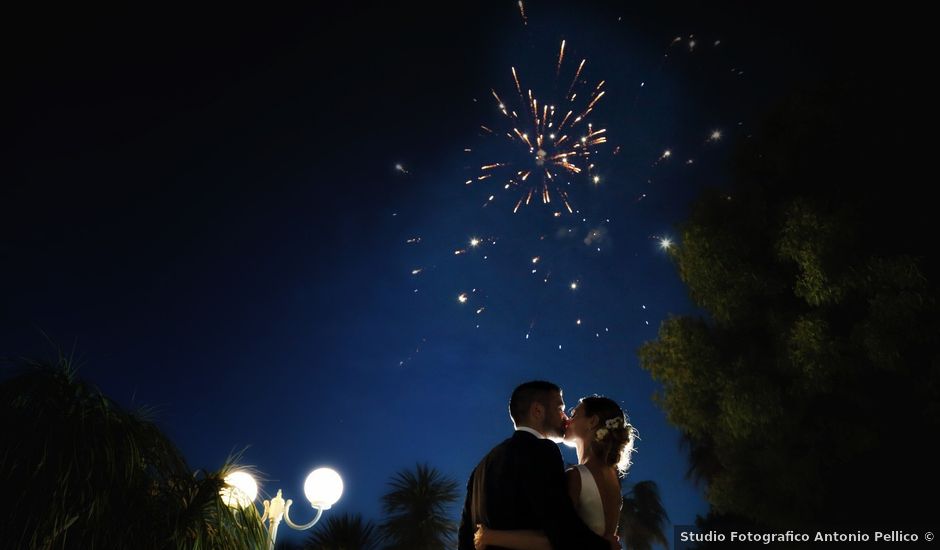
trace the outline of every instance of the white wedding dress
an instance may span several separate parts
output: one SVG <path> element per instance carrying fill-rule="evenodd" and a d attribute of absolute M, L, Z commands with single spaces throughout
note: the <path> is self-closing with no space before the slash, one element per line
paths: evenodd
<path fill-rule="evenodd" d="M 581 480 L 581 488 L 578 502 L 576 508 L 579 515 L 586 525 L 593 531 L 600 536 L 604 535 L 606 525 L 603 504 L 597 483 L 589 469 L 584 465 L 577 465 L 576 468 L 579 471 Z"/>

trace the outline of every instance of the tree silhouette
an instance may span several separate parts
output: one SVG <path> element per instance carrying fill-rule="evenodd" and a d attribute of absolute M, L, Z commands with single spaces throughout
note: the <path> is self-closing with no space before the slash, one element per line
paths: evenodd
<path fill-rule="evenodd" d="M 339 516 L 331 516 L 326 520 L 324 525 L 318 525 L 305 542 L 303 550 L 372 550 L 378 547 L 378 538 L 376 529 L 372 521 L 364 521 L 361 515 L 357 514 L 353 515 L 345 514 Z"/>
<path fill-rule="evenodd" d="M 656 543 L 668 549 L 668 542 L 665 532 L 665 526 L 669 519 L 660 497 L 657 485 L 652 481 L 642 481 L 634 484 L 631 488 L 623 497 L 623 504 L 621 509 L 619 534 L 622 543 L 627 550 L 650 550 Z"/>
<path fill-rule="evenodd" d="M 78 380 L 70 361 L 61 354 L 54 363 L 23 361 L 19 366 L 22 371 L 0 383 L 0 483 L 5 491 L 0 528 L 0 538 L 7 547 L 45 549 L 98 548 L 201 548 L 212 549 L 261 548 L 266 539 L 263 526 L 254 508 L 233 511 L 224 505 L 218 493 L 232 464 L 215 473 L 191 472 L 177 448 L 143 414 L 127 412 L 87 383 Z"/>
<path fill-rule="evenodd" d="M 690 476 L 702 480 L 715 511 L 766 524 L 792 527 L 815 522 L 835 523 L 913 519 L 926 513 L 912 505 L 914 491 L 935 492 L 939 477 L 923 440 L 940 429 L 940 358 L 936 336 L 940 331 L 937 301 L 938 257 L 929 225 L 936 207 L 918 197 L 917 182 L 899 164 L 908 140 L 882 106 L 904 101 L 895 91 L 872 88 L 864 81 L 852 80 L 811 89 L 787 99 L 737 153 L 730 187 L 705 191 L 681 229 L 681 243 L 670 252 L 693 301 L 706 315 L 669 317 L 660 327 L 658 340 L 646 343 L 640 350 L 641 366 L 663 385 L 658 400 L 671 422 L 681 429 L 690 458 Z M 887 482 L 872 482 L 873 473 L 892 478 Z M 868 192 L 859 183 L 874 182 L 880 187 Z M 871 502 L 892 502 L 886 509 Z"/>
<path fill-rule="evenodd" d="M 414 470 L 404 470 L 395 474 L 389 484 L 391 489 L 382 497 L 383 510 L 386 517 L 379 528 L 388 549 L 403 550 L 438 550 L 446 548 L 453 544 L 456 526 L 448 514 L 448 509 L 459 499 L 458 483 L 425 464 L 418 464 Z"/>

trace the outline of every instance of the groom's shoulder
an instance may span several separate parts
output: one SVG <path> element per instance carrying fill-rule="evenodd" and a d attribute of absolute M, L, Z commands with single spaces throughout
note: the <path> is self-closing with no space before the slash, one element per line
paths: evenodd
<path fill-rule="evenodd" d="M 548 439 L 537 438 L 525 432 L 521 432 L 517 431 L 511 436 L 502 441 L 491 449 L 490 454 L 510 452 L 534 452 L 552 454 L 560 454 L 557 444 Z"/>
<path fill-rule="evenodd" d="M 536 440 L 536 447 L 540 453 L 543 453 L 552 457 L 557 457 L 561 455 L 560 448 L 559 450 L 558 444 L 551 440 L 547 439 Z"/>
<path fill-rule="evenodd" d="M 505 439 L 496 445 L 492 448 L 489 454 L 498 454 L 507 452 L 511 450 L 515 445 L 514 437 L 510 437 Z"/>
<path fill-rule="evenodd" d="M 534 447 L 540 440 L 527 434 L 516 432 L 513 435 L 505 439 L 493 447 L 488 454 L 493 455 L 513 454 L 526 451 Z"/>
<path fill-rule="evenodd" d="M 556 456 L 560 455 L 557 445 L 552 440 L 537 438 L 525 432 L 517 432 L 501 444 L 517 452 L 536 455 Z"/>

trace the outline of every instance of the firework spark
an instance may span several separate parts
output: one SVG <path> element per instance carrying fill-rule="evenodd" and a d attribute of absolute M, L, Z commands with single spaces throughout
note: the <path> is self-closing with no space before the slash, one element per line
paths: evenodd
<path fill-rule="evenodd" d="M 507 124 L 506 131 L 495 131 L 486 126 L 480 126 L 486 134 L 505 138 L 513 145 L 513 153 L 506 159 L 481 165 L 479 174 L 475 179 L 467 180 L 467 184 L 497 176 L 503 184 L 503 188 L 517 194 L 518 198 L 513 209 L 514 213 L 535 200 L 547 205 L 557 199 L 570 213 L 574 213 L 566 190 L 561 186 L 571 183 L 566 178 L 586 175 L 596 183 L 600 180 L 590 174 L 594 167 L 590 160 L 597 153 L 596 147 L 607 142 L 606 129 L 597 129 L 588 119 L 606 92 L 602 81 L 587 90 L 582 103 L 577 101 L 579 84 L 587 59 L 580 62 L 565 95 L 557 105 L 540 99 L 532 89 L 524 89 L 515 66 L 510 68 L 519 105 L 513 108 L 493 89 L 491 94 Z M 560 74 L 564 62 L 566 42 L 562 40 L 557 59 L 556 74 Z M 493 201 L 491 197 L 484 205 Z"/>
<path fill-rule="evenodd" d="M 662 154 L 651 166 L 655 167 L 672 156 L 672 151 L 667 149 Z"/>

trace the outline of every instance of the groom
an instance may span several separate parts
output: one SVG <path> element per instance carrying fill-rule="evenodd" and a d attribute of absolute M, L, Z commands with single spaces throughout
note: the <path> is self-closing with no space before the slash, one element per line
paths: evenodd
<path fill-rule="evenodd" d="M 492 449 L 473 471 L 467 486 L 467 495 L 459 531 L 458 550 L 473 550 L 476 523 L 498 530 L 537 530 L 545 533 L 554 550 L 608 550 L 621 548 L 618 543 L 596 535 L 579 518 L 567 493 L 563 461 L 559 448 L 548 437 L 563 438 L 568 420 L 561 390 L 557 385 L 543 381 L 531 381 L 517 387 L 510 398 L 509 411 L 516 429 L 514 435 Z"/>

